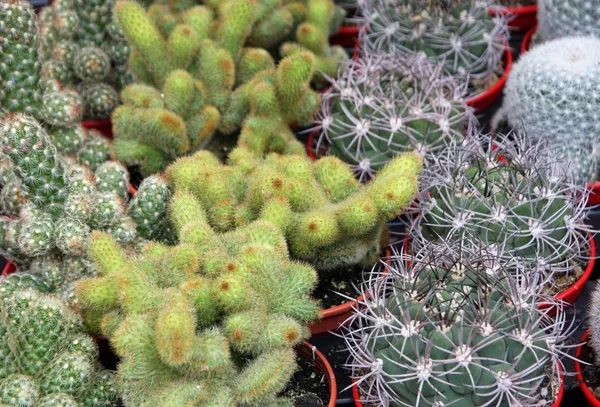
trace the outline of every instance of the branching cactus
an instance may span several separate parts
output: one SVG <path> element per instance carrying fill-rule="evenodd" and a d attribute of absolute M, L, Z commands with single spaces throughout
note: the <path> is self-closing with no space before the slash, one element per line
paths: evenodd
<path fill-rule="evenodd" d="M 399 54 L 404 55 L 418 54 L 426 56 L 432 63 L 444 62 L 448 72 L 453 75 L 468 75 L 471 81 L 472 93 L 479 93 L 496 80 L 498 71 L 502 71 L 500 66 L 508 35 L 506 21 L 498 12 L 496 17 L 490 17 L 489 10 L 492 1 L 460 0 L 430 0 L 426 1 L 404 0 L 365 2 L 362 6 L 361 30 L 361 43 L 367 52 Z"/>
<path fill-rule="evenodd" d="M 361 399 L 370 404 L 395 407 L 416 406 L 498 406 L 515 407 L 524 405 L 540 407 L 553 405 L 560 384 L 559 357 L 567 349 L 568 325 L 563 318 L 550 319 L 544 311 L 538 309 L 539 302 L 552 300 L 535 291 L 527 272 L 519 279 L 512 279 L 514 263 L 504 264 L 499 257 L 483 252 L 463 252 L 459 258 L 426 251 L 410 256 L 403 254 L 392 257 L 386 275 L 372 278 L 363 288 L 364 300 L 353 319 L 345 339 L 351 354 L 351 365 L 360 390 Z"/>
<path fill-rule="evenodd" d="M 444 141 L 463 138 L 463 134 L 470 134 L 475 124 L 475 118 L 464 102 L 465 86 L 459 84 L 452 78 L 441 73 L 442 65 L 435 67 L 425 61 L 412 59 L 400 60 L 388 55 L 379 56 L 367 55 L 356 61 L 352 61 L 324 96 L 322 108 L 317 117 L 316 123 L 320 136 L 315 147 L 318 152 L 323 144 L 328 146 L 331 153 L 352 165 L 361 180 L 370 178 L 397 154 L 412 150 L 422 153 L 426 159 L 428 154 L 444 147 Z"/>
<path fill-rule="evenodd" d="M 247 149 L 239 148 L 231 152 L 229 165 L 224 165 L 208 152 L 198 152 L 193 156 L 180 159 L 167 169 L 167 178 L 177 191 L 189 190 L 199 199 L 208 215 L 208 221 L 218 231 L 229 231 L 259 219 L 271 221 L 284 231 L 292 257 L 309 262 L 320 269 L 333 269 L 350 265 L 373 263 L 378 257 L 386 221 L 402 213 L 410 204 L 418 189 L 417 178 L 421 170 L 422 158 L 418 153 L 408 153 L 395 158 L 366 186 L 358 183 L 349 167 L 337 158 L 331 156 L 312 163 L 307 157 L 270 154 L 263 160 L 258 159 Z"/>
<path fill-rule="evenodd" d="M 492 142 L 488 135 L 480 135 L 476 143 L 450 143 L 446 148 L 424 172 L 422 177 L 423 189 L 420 201 L 421 215 L 414 220 L 410 232 L 414 247 L 424 247 L 452 242 L 471 248 L 483 246 L 502 251 L 505 255 L 535 263 L 542 273 L 554 273 L 557 277 L 550 288 L 555 292 L 559 292 L 572 282 L 568 279 L 577 278 L 581 275 L 589 257 L 589 228 L 583 224 L 587 216 L 586 203 L 588 194 L 585 189 L 570 182 L 570 177 L 557 165 L 560 161 L 544 143 L 532 140 L 521 133 L 505 135 L 496 134 Z"/>
<path fill-rule="evenodd" d="M 538 0 L 538 23 L 536 35 L 541 41 L 548 41 L 565 37 L 578 36 L 589 36 L 600 37 L 600 2 L 597 0 Z"/>
<path fill-rule="evenodd" d="M 296 369 L 293 347 L 308 335 L 307 323 L 319 317 L 319 304 L 309 297 L 317 282 L 317 272 L 308 265 L 290 260 L 285 239 L 280 229 L 271 222 L 259 220 L 233 231 L 219 234 L 208 222 L 207 214 L 200 203 L 190 192 L 177 192 L 172 200 L 170 216 L 177 230 L 180 245 L 169 247 L 154 243 L 147 244 L 139 256 L 128 256 L 109 235 L 98 233 L 94 234 L 89 254 L 100 271 L 100 277 L 81 281 L 76 291 L 83 306 L 102 315 L 100 327 L 122 359 L 117 374 L 124 406 L 212 405 L 243 406 L 292 406 L 277 398 Z"/>
<path fill-rule="evenodd" d="M 4 406 L 20 407 L 24 406 L 39 407 L 61 406 L 106 407 L 117 406 L 117 394 L 114 374 L 99 367 L 97 362 L 98 350 L 92 338 L 84 334 L 84 328 L 81 319 L 61 301 L 54 297 L 41 293 L 34 288 L 38 285 L 32 277 L 25 275 L 13 275 L 4 280 L 0 286 L 0 323 L 2 355 L 0 362 L 0 402 Z"/>
<path fill-rule="evenodd" d="M 9 217 L 0 220 L 0 247 L 5 257 L 17 263 L 21 271 L 29 270 L 33 273 L 46 275 L 47 266 L 53 269 L 52 263 L 64 273 L 63 284 L 48 284 L 72 297 L 66 286 L 78 278 L 93 272 L 83 260 L 93 231 L 100 230 L 109 233 L 122 244 L 134 244 L 138 236 L 149 239 L 159 236 L 159 228 L 163 233 L 162 237 L 168 233 L 157 220 L 166 217 L 166 203 L 170 197 L 169 193 L 158 194 L 146 191 L 157 186 L 166 189 L 166 183 L 155 182 L 154 186 L 141 185 L 141 194 L 130 206 L 130 212 L 139 207 L 153 207 L 155 212 L 147 211 L 127 217 L 125 204 L 128 197 L 129 174 L 123 166 L 116 162 L 107 162 L 97 167 L 95 174 L 86 167 L 69 162 L 59 155 L 42 127 L 34 119 L 24 115 L 14 113 L 6 116 L 0 124 L 1 156 L 11 162 L 12 174 L 1 193 L 3 208 Z M 17 199 L 7 200 L 14 195 Z M 152 198 L 152 203 L 145 201 Z"/>
<path fill-rule="evenodd" d="M 598 113 L 596 108 L 598 87 L 600 83 L 600 40 L 589 37 L 571 38 L 552 41 L 535 47 L 516 63 L 507 81 L 503 109 L 511 126 L 527 132 L 528 136 L 537 139 L 547 137 L 559 156 L 565 156 L 578 165 L 572 167 L 577 179 L 583 181 L 591 181 L 597 178 L 598 147 L 600 143 Z"/>

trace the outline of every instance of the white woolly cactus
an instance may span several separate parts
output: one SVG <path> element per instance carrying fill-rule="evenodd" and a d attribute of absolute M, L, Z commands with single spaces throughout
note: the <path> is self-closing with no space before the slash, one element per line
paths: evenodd
<path fill-rule="evenodd" d="M 364 28 L 361 32 L 361 44 L 367 52 L 411 54 L 417 53 L 426 55 L 432 62 L 437 63 L 443 61 L 448 71 L 454 75 L 468 75 L 471 79 L 471 85 L 476 89 L 484 87 L 493 81 L 503 55 L 508 35 L 506 20 L 499 12 L 495 18 L 488 13 L 492 2 L 488 0 L 376 0 L 363 3 L 361 12 L 364 17 L 360 21 Z"/>
<path fill-rule="evenodd" d="M 589 192 L 584 188 L 571 183 L 565 169 L 560 166 L 561 157 L 555 158 L 545 142 L 532 140 L 520 132 L 507 135 L 496 134 L 494 140 L 488 135 L 480 134 L 476 143 L 449 143 L 446 148 L 436 155 L 421 175 L 422 191 L 420 202 L 421 215 L 414 220 L 410 231 L 413 247 L 420 248 L 434 245 L 446 247 L 450 244 L 473 249 L 483 247 L 500 252 L 505 256 L 533 264 L 546 276 L 553 273 L 561 277 L 545 288 L 556 292 L 563 291 L 564 278 L 577 277 L 589 259 L 588 233 L 590 229 L 584 224 L 587 214 L 586 203 Z"/>
<path fill-rule="evenodd" d="M 352 166 L 361 179 L 370 178 L 396 155 L 407 151 L 416 150 L 426 157 L 441 147 L 449 139 L 460 139 L 474 129 L 476 121 L 471 109 L 465 103 L 466 84 L 457 82 L 451 77 L 444 74 L 442 65 L 433 66 L 422 58 L 410 58 L 399 60 L 390 55 L 375 55 L 371 54 L 350 62 L 337 80 L 332 81 L 332 86 L 323 97 L 322 110 L 318 113 L 316 122 L 320 135 L 316 147 L 318 151 L 323 143 L 328 145 L 332 153 Z"/>
<path fill-rule="evenodd" d="M 589 37 L 573 38 L 569 37 L 542 44 L 536 47 L 525 55 L 514 66 L 507 82 L 503 109 L 511 126 L 525 131 L 529 136 L 538 139 L 546 136 L 559 154 L 566 152 L 578 165 L 574 169 L 580 180 L 591 180 L 595 178 L 598 149 L 600 145 L 600 39 Z"/>
<path fill-rule="evenodd" d="M 540 286 L 535 279 L 541 275 L 521 268 L 518 262 L 503 263 L 502 256 L 484 251 L 436 252 L 428 248 L 411 256 L 402 253 L 393 256 L 385 274 L 374 272 L 361 293 L 365 299 L 357 309 L 345 337 L 351 356 L 350 366 L 358 383 L 361 399 L 371 405 L 391 407 L 466 407 L 487 406 L 518 407 L 527 406 L 536 407 L 549 406 L 555 399 L 559 383 L 559 357 L 565 349 L 570 328 L 561 311 L 555 320 L 538 308 L 539 301 L 553 301 L 537 291 Z M 562 304 L 554 302 L 560 310 Z"/>
<path fill-rule="evenodd" d="M 542 41 L 546 41 L 571 36 L 590 36 L 600 37 L 600 0 L 538 0 L 538 23 L 537 34 Z"/>

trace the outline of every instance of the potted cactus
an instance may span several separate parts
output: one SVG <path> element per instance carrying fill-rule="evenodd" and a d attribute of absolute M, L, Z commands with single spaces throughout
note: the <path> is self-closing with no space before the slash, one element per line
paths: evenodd
<path fill-rule="evenodd" d="M 395 54 L 399 57 L 415 54 L 422 55 L 435 64 L 443 61 L 446 69 L 451 75 L 468 76 L 470 83 L 468 103 L 479 110 L 486 109 L 500 94 L 512 62 L 512 56 L 507 47 L 508 32 L 505 20 L 502 16 L 491 17 L 488 11 L 490 1 L 461 0 L 447 1 L 435 0 L 423 2 L 416 2 L 409 0 L 395 2 L 379 1 L 366 2 L 362 11 L 364 28 L 361 32 L 360 43 L 366 52 Z"/>
<path fill-rule="evenodd" d="M 576 377 L 589 407 L 596 407 L 600 406 L 600 396 L 597 377 L 600 351 L 598 339 L 600 335 L 598 321 L 598 313 L 600 305 L 600 291 L 597 285 L 592 294 L 589 306 L 588 315 L 588 320 L 589 328 L 581 339 L 581 344 L 577 349 L 575 356 L 575 365 Z"/>
<path fill-rule="evenodd" d="M 421 214 L 412 221 L 409 233 L 413 250 L 436 245 L 452 251 L 465 247 L 473 249 L 481 246 L 501 251 L 503 255 L 534 264 L 546 283 L 545 292 L 568 302 L 574 302 L 593 269 L 595 250 L 589 227 L 584 224 L 588 212 L 585 207 L 587 190 L 572 183 L 567 169 L 561 167 L 563 163 L 543 141 L 536 141 L 519 132 L 506 135 L 496 134 L 493 142 L 488 135 L 479 134 L 475 143 L 450 142 L 435 158 L 435 162 L 426 167 L 422 176 L 422 193 L 419 200 Z"/>
<path fill-rule="evenodd" d="M 600 59 L 600 40 L 589 37 L 568 37 L 541 44 L 525 55 L 516 65 L 508 80 L 504 100 L 503 113 L 510 126 L 521 129 L 534 138 L 548 137 L 558 156 L 564 156 L 579 164 L 572 168 L 578 181 L 594 182 L 597 178 L 597 149 L 600 144 L 594 112 L 596 87 L 600 84 L 600 70 L 598 66 Z M 592 183 L 593 194 L 590 203 L 598 203 L 598 192 Z M 556 78 L 562 78 L 559 84 Z M 591 108 L 591 113 L 585 113 Z"/>
<path fill-rule="evenodd" d="M 409 206 L 418 189 L 417 177 L 421 169 L 422 159 L 417 153 L 406 153 L 395 158 L 367 185 L 359 184 L 348 166 L 335 157 L 326 157 L 314 162 L 301 155 L 269 155 L 264 159 L 257 159 L 253 153 L 244 147 L 239 147 L 229 155 L 229 165 L 222 165 L 210 152 L 201 151 L 190 157 L 181 158 L 167 170 L 166 176 L 175 191 L 189 190 L 197 197 L 206 212 L 208 221 L 215 229 L 224 232 L 236 229 L 259 219 L 268 220 L 276 224 L 284 233 L 292 258 L 309 263 L 319 269 L 322 282 L 319 289 L 326 294 L 337 288 L 323 285 L 331 281 L 340 281 L 349 286 L 362 272 L 362 267 L 376 261 L 385 242 L 386 221 L 395 217 Z M 332 319 L 313 326 L 313 334 L 326 332 L 325 324 L 336 329 L 351 310 L 347 303 L 331 312 L 327 310 L 326 315 Z"/>
<path fill-rule="evenodd" d="M 429 154 L 435 154 L 436 150 L 444 147 L 444 141 L 450 139 L 462 139 L 464 134 L 469 135 L 476 126 L 476 119 L 464 100 L 466 84 L 460 84 L 451 77 L 443 74 L 441 64 L 434 66 L 421 59 L 398 60 L 390 55 L 366 55 L 355 61 L 351 61 L 337 79 L 333 81 L 330 90 L 323 95 L 323 104 L 315 122 L 319 136 L 309 138 L 308 152 L 313 157 L 322 153 L 322 147 L 326 146 L 325 151 L 336 156 L 351 165 L 361 182 L 370 178 L 397 154 L 412 150 L 420 152 L 427 161 Z"/>
<path fill-rule="evenodd" d="M 484 251 L 439 252 L 429 247 L 411 256 L 401 253 L 393 258 L 385 273 L 375 272 L 362 291 L 368 299 L 360 305 L 345 336 L 354 378 L 359 405 L 420 406 L 480 406 L 489 405 L 516 406 L 522 405 L 551 406 L 561 395 L 562 381 L 559 357 L 567 347 L 564 318 L 551 319 L 535 305 L 547 299 L 536 290 L 535 271 L 521 268 L 518 263 L 505 263 L 497 254 Z M 518 278 L 513 277 L 516 270 L 522 270 Z"/>

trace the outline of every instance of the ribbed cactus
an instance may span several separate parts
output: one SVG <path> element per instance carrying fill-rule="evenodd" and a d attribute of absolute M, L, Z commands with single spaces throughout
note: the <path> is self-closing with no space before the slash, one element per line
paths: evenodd
<path fill-rule="evenodd" d="M 542 41 L 548 41 L 565 37 L 578 36 L 589 36 L 600 37 L 600 2 L 597 0 L 538 0 L 538 22 L 536 36 Z"/>
<path fill-rule="evenodd" d="M 473 0 L 416 0 L 397 0 L 391 1 L 377 0 L 363 3 L 361 23 L 365 28 L 361 32 L 361 44 L 367 52 L 407 55 L 416 54 L 424 55 L 433 63 L 444 62 L 447 71 L 453 75 L 468 75 L 471 81 L 472 93 L 481 92 L 496 79 L 508 36 L 506 22 L 502 16 L 491 17 L 489 13 L 490 0 L 479 1 Z"/>
<path fill-rule="evenodd" d="M 219 234 L 209 224 L 202 205 L 188 192 L 177 192 L 172 202 L 170 216 L 177 229 L 180 245 L 169 247 L 154 243 L 147 244 L 139 256 L 128 256 L 107 234 L 95 233 L 89 254 L 100 271 L 100 277 L 79 282 L 77 289 L 78 297 L 84 307 L 103 315 L 100 326 L 122 360 L 117 373 L 122 398 L 126 406 L 210 405 L 216 401 L 224 405 L 279 406 L 277 396 L 283 389 L 296 368 L 293 347 L 309 334 L 305 324 L 319 317 L 319 305 L 309 297 L 317 281 L 317 272 L 307 265 L 290 260 L 284 236 L 278 227 L 268 221 L 257 221 L 231 232 Z"/>
<path fill-rule="evenodd" d="M 348 64 L 338 79 L 332 82 L 332 88 L 323 96 L 323 105 L 316 121 L 320 135 L 315 146 L 318 151 L 323 143 L 330 148 L 330 152 L 351 165 L 362 180 L 371 177 L 397 154 L 412 150 L 420 151 L 424 156 L 444 147 L 444 141 L 463 138 L 463 134 L 470 134 L 475 124 L 475 118 L 464 102 L 465 87 L 441 73 L 441 65 L 434 67 L 425 61 L 416 59 L 398 60 L 391 56 L 380 56 L 368 55 Z"/>
<path fill-rule="evenodd" d="M 0 343 L 2 357 L 0 361 L 0 402 L 4 406 L 24 407 L 22 406 L 41 407 L 59 406 L 104 407 L 117 406 L 117 394 L 114 374 L 99 367 L 97 361 L 98 351 L 93 339 L 85 334 L 81 319 L 60 300 L 36 290 L 39 285 L 34 278 L 24 275 L 13 275 L 4 280 L 1 285 L 0 296 L 0 330 L 1 334 Z"/>
<path fill-rule="evenodd" d="M 551 319 L 537 306 L 540 301 L 552 301 L 538 292 L 526 272 L 519 281 L 510 277 L 514 264 L 505 264 L 494 254 L 464 251 L 458 257 L 426 251 L 410 256 L 403 254 L 392 257 L 386 275 L 371 279 L 363 288 L 364 299 L 345 338 L 351 354 L 351 365 L 360 390 L 361 399 L 370 404 L 394 407 L 409 406 L 498 406 L 515 407 L 524 405 L 540 407 L 554 404 L 561 379 L 558 368 L 559 358 L 567 348 L 568 328 L 564 318 Z"/>
<path fill-rule="evenodd" d="M 475 143 L 451 143 L 435 157 L 435 161 L 424 170 L 422 181 L 423 188 L 420 201 L 421 215 L 414 220 L 410 231 L 414 247 L 427 247 L 433 245 L 447 245 L 449 241 L 466 248 L 488 247 L 501 251 L 506 255 L 537 264 L 541 273 L 556 273 L 561 279 L 556 280 L 550 288 L 555 292 L 563 291 L 564 277 L 579 276 L 589 256 L 588 235 L 589 228 L 585 225 L 587 194 L 583 188 L 576 186 L 558 165 L 560 160 L 544 143 L 532 140 L 522 133 L 514 133 L 505 136 L 497 133 L 493 139 L 481 134 Z"/>
<path fill-rule="evenodd" d="M 154 207 L 154 212 L 134 217 L 127 216 L 126 204 L 129 177 L 126 169 L 118 162 L 108 162 L 98 166 L 95 174 L 86 167 L 70 162 L 58 154 L 45 131 L 34 119 L 24 115 L 14 113 L 4 117 L 0 125 L 1 155 L 10 161 L 13 174 L 4 185 L 1 195 L 4 212 L 14 217 L 0 219 L 0 248 L 4 256 L 18 264 L 21 271 L 28 270 L 36 274 L 45 274 L 45 263 L 57 264 L 57 269 L 62 271 L 64 285 L 47 284 L 72 299 L 72 284 L 77 278 L 92 273 L 85 262 L 77 262 L 72 259 L 82 259 L 89 245 L 91 233 L 96 229 L 109 233 L 122 244 L 134 244 L 137 238 L 136 228 L 140 228 L 141 238 L 162 237 L 167 241 L 169 233 L 159 222 L 147 222 L 146 217 L 165 218 L 169 194 L 148 194 L 153 203 L 146 202 L 145 192 L 132 203 L 132 208 L 150 206 Z"/>
<path fill-rule="evenodd" d="M 189 190 L 198 198 L 207 214 L 209 223 L 218 231 L 228 231 L 260 219 L 269 221 L 279 226 L 286 236 L 292 257 L 309 262 L 320 269 L 334 269 L 348 265 L 371 264 L 377 258 L 386 221 L 400 214 L 411 202 L 418 189 L 417 178 L 421 170 L 422 157 L 415 153 L 407 153 L 392 160 L 371 183 L 365 186 L 359 184 L 354 177 L 350 168 L 337 158 L 327 157 L 313 163 L 307 157 L 270 154 L 263 160 L 256 158 L 253 153 L 243 147 L 231 152 L 229 165 L 222 165 L 211 153 L 199 152 L 193 156 L 180 159 L 167 170 L 167 178 L 174 186 L 176 191 Z"/>
<path fill-rule="evenodd" d="M 557 155 L 562 156 L 566 155 L 575 164 L 572 169 L 580 181 L 597 179 L 598 147 L 600 143 L 600 137 L 596 106 L 597 102 L 596 94 L 600 81 L 600 40 L 588 37 L 558 39 L 535 47 L 516 63 L 507 81 L 503 109 L 511 126 L 522 130 L 535 139 L 548 138 Z"/>

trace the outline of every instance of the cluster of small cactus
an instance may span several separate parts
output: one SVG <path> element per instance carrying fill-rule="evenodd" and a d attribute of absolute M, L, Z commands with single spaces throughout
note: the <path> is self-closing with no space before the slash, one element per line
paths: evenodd
<path fill-rule="evenodd" d="M 465 102 L 466 86 L 459 84 L 451 77 L 443 74 L 441 64 L 435 67 L 425 61 L 412 58 L 400 60 L 389 54 L 377 55 L 368 54 L 355 61 L 351 61 L 337 80 L 333 81 L 330 90 L 324 94 L 322 108 L 317 117 L 316 123 L 320 136 L 315 147 L 318 152 L 322 144 L 327 145 L 331 153 L 352 165 L 361 180 L 371 177 L 397 154 L 412 150 L 421 152 L 427 161 L 428 154 L 434 154 L 437 149 L 444 148 L 444 142 L 450 139 L 462 139 L 464 134 L 470 134 L 475 125 L 475 118 Z"/>
<path fill-rule="evenodd" d="M 571 36 L 582 37 L 589 36 L 600 37 L 600 2 L 597 0 L 538 0 L 538 22 L 536 34 L 536 38 L 543 42 Z"/>
<path fill-rule="evenodd" d="M 144 181 L 140 187 L 141 193 L 126 207 L 125 203 L 128 197 L 129 174 L 123 166 L 116 162 L 107 162 L 99 166 L 93 174 L 88 168 L 67 160 L 59 154 L 42 127 L 32 118 L 22 114 L 14 113 L 4 117 L 0 125 L 0 138 L 1 154 L 10 164 L 9 169 L 4 173 L 3 188 L 0 195 L 2 207 L 7 216 L 0 221 L 1 248 L 5 257 L 18 263 L 22 271 L 28 269 L 33 273 L 53 279 L 56 270 L 63 271 L 59 281 L 71 286 L 75 279 L 93 272 L 85 261 L 85 255 L 92 231 L 101 230 L 110 234 L 122 244 L 134 244 L 138 237 L 161 240 L 162 233 L 169 234 L 169 229 L 163 226 L 170 193 L 164 181 L 155 178 Z M 64 294 L 71 299 L 72 290 L 61 284 L 49 283 L 58 291 L 65 289 Z M 166 235 L 163 240 L 170 240 Z"/>
<path fill-rule="evenodd" d="M 167 169 L 166 177 L 176 190 L 189 190 L 199 199 L 207 213 L 209 222 L 217 231 L 229 231 L 257 220 L 268 220 L 278 226 L 285 235 L 293 258 L 309 262 L 319 269 L 335 269 L 349 265 L 372 264 L 378 257 L 384 236 L 385 222 L 402 213 L 410 204 L 418 190 L 418 178 L 422 165 L 422 157 L 417 153 L 406 153 L 391 160 L 368 185 L 361 185 L 355 178 L 350 168 L 336 157 L 326 157 L 312 163 L 306 156 L 270 154 L 264 159 L 257 159 L 250 150 L 240 147 L 230 153 L 228 165 L 222 165 L 210 152 L 202 151 L 192 156 L 181 158 Z"/>
<path fill-rule="evenodd" d="M 572 169 L 579 181 L 594 180 L 597 176 L 600 117 L 596 107 L 598 102 L 597 95 L 600 84 L 600 39 L 589 37 L 568 37 L 540 44 L 526 54 L 515 64 L 507 82 L 503 110 L 510 125 L 527 133 L 529 137 L 537 139 L 548 138 L 557 155 L 565 155 L 577 164 Z"/>
<path fill-rule="evenodd" d="M 450 143 L 424 171 L 421 180 L 423 188 L 419 201 L 421 213 L 414 221 L 410 231 L 413 247 L 453 246 L 456 251 L 465 247 L 473 249 L 483 246 L 528 263 L 524 267 L 533 267 L 543 274 L 553 273 L 557 276 L 577 276 L 589 255 L 589 228 L 583 224 L 587 214 L 585 207 L 588 192 L 572 182 L 567 169 L 560 167 L 561 158 L 553 156 L 553 151 L 545 142 L 533 140 L 522 133 L 513 133 L 508 135 L 496 134 L 493 139 L 486 135 L 480 135 L 476 143 Z M 551 284 L 556 292 L 563 291 L 558 279 Z"/>
<path fill-rule="evenodd" d="M 473 93 L 481 92 L 497 79 L 497 72 L 501 70 L 502 57 L 505 52 L 508 33 L 505 17 L 499 13 L 493 18 L 489 12 L 491 1 L 461 0 L 392 0 L 377 0 L 362 3 L 361 8 L 361 45 L 366 52 L 395 54 L 400 57 L 417 54 L 425 56 L 434 64 L 442 62 L 450 75 L 468 76 Z"/>
<path fill-rule="evenodd" d="M 248 0 L 233 0 L 214 4 L 215 10 L 206 6 L 197 6 L 186 9 L 167 23 L 158 12 L 145 11 L 139 4 L 131 1 L 118 1 L 115 7 L 116 17 L 133 49 L 130 65 L 139 82 L 124 89 L 121 95 L 125 105 L 117 110 L 113 116 L 117 157 L 124 162 L 139 165 L 144 175 L 161 171 L 176 157 L 203 147 L 216 132 L 226 135 L 234 133 L 241 128 L 241 139 L 253 139 L 247 143 L 256 147 L 258 155 L 268 152 L 292 152 L 302 150 L 289 128 L 289 124 L 310 124 L 320 103 L 320 96 L 309 87 L 316 68 L 320 68 L 318 56 L 308 51 L 292 52 L 276 66 L 273 56 L 264 48 L 257 48 L 252 39 L 255 32 L 262 32 L 261 17 L 268 18 L 266 3 L 259 6 Z M 292 3 L 281 8 L 289 13 L 296 7 L 306 14 L 305 6 L 299 3 Z M 329 0 L 310 0 L 308 5 L 330 4 Z"/>
<path fill-rule="evenodd" d="M 61 0 L 42 10 L 40 30 L 42 34 L 41 53 L 43 58 L 42 73 L 44 77 L 57 80 L 65 86 L 77 86 L 83 100 L 83 116 L 89 120 L 107 119 L 119 103 L 119 91 L 134 80 L 128 69 L 129 46 L 117 24 L 112 21 L 112 9 L 115 0 Z"/>
<path fill-rule="evenodd" d="M 290 259 L 285 238 L 281 230 L 271 222 L 258 220 L 232 231 L 220 233 L 208 223 L 209 216 L 200 202 L 189 191 L 179 191 L 173 197 L 170 214 L 179 238 L 179 245 L 171 247 L 152 242 L 146 245 L 139 256 L 130 256 L 107 234 L 95 233 L 89 251 L 101 275 L 97 278 L 80 281 L 76 290 L 82 306 L 97 316 L 97 328 L 107 337 L 122 360 L 117 372 L 120 394 L 126 407 L 202 405 L 245 406 L 291 406 L 290 402 L 277 398 L 297 368 L 293 347 L 308 335 L 307 323 L 320 317 L 319 304 L 310 298 L 317 281 L 317 273 L 312 267 Z"/>
<path fill-rule="evenodd" d="M 440 253 L 426 249 L 411 256 L 401 253 L 391 258 L 383 276 L 375 271 L 377 276 L 366 283 L 363 289 L 364 298 L 345 337 L 352 358 L 351 365 L 359 387 L 362 400 L 370 404 L 395 407 L 408 406 L 549 406 L 554 403 L 560 382 L 559 357 L 567 349 L 568 328 L 563 318 L 553 319 L 537 307 L 540 301 L 553 301 L 539 293 L 528 275 L 522 274 L 520 280 L 512 277 L 519 264 L 504 263 L 501 256 L 483 251 L 469 251 Z"/>
<path fill-rule="evenodd" d="M 40 287 L 34 278 L 25 274 L 15 274 L 5 279 L 0 286 L 0 376 L 0 402 L 1 406 L 28 407 L 50 407 L 54 406 L 87 407 L 114 407 L 118 406 L 115 375 L 99 366 L 97 346 L 93 339 L 85 334 L 82 319 L 63 302 L 56 298 L 40 291 Z"/>

